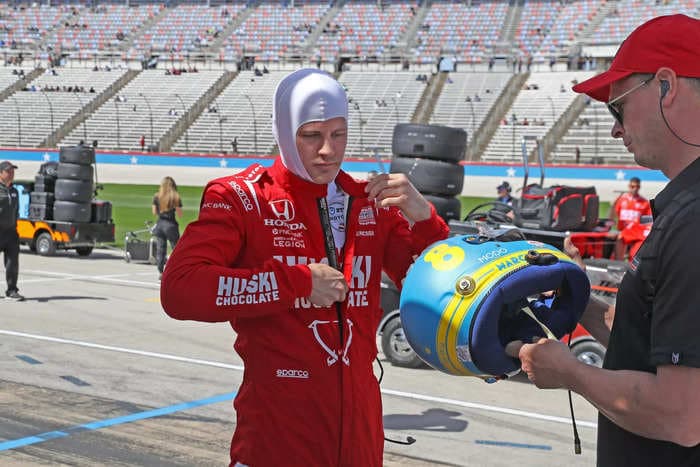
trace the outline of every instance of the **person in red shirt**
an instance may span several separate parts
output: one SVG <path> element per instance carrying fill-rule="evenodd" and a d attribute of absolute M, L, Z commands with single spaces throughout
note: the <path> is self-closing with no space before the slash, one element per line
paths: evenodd
<path fill-rule="evenodd" d="M 639 194 L 641 183 L 640 179 L 636 177 L 632 177 L 628 184 L 629 191 L 621 195 L 615 202 L 613 208 L 613 212 L 614 216 L 617 220 L 617 228 L 619 232 L 616 238 L 615 258 L 619 259 L 624 259 L 628 247 L 643 241 L 645 229 L 641 226 L 641 216 L 652 215 L 650 202 L 645 198 Z"/>
<path fill-rule="evenodd" d="M 230 466 L 381 466 L 383 462 L 383 435 L 381 394 L 372 366 L 377 353 L 376 332 L 382 313 L 380 306 L 380 279 L 383 270 L 399 285 L 416 255 L 433 242 L 446 238 L 450 230 L 404 174 L 379 174 L 367 182 L 356 181 L 340 169 L 347 142 L 348 107 L 346 91 L 330 74 L 316 69 L 301 69 L 290 74 L 279 83 L 273 99 L 273 131 L 281 154 L 268 169 L 256 164 L 238 174 L 211 181 L 204 190 L 198 219 L 187 227 L 170 258 L 161 283 L 161 303 L 166 313 L 175 319 L 230 323 L 237 336 L 234 347 L 246 365 L 243 380 L 234 403 L 237 422 L 230 449 Z"/>

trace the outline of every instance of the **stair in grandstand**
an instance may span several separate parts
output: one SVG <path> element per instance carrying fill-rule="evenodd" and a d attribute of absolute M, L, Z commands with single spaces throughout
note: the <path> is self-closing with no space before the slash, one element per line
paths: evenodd
<path fill-rule="evenodd" d="M 448 73 L 439 73 L 432 75 L 416 107 L 416 110 L 411 120 L 412 123 L 426 124 L 429 122 L 434 110 L 435 106 L 449 75 Z"/>
<path fill-rule="evenodd" d="M 324 29 L 329 25 L 346 3 L 346 0 L 339 0 L 333 4 L 331 8 L 329 8 L 325 15 L 320 19 L 318 24 L 311 34 L 307 37 L 304 52 L 307 56 L 311 56 L 317 45 L 318 40 Z"/>
<path fill-rule="evenodd" d="M 583 30 L 576 36 L 576 40 L 572 43 L 572 48 L 577 46 L 580 47 L 580 44 L 586 42 L 586 40 L 590 38 L 593 32 L 597 30 L 605 18 L 618 6 L 618 2 L 613 1 L 609 2 L 605 2 L 598 10 L 593 18 Z"/>
<path fill-rule="evenodd" d="M 120 91 L 125 86 L 140 73 L 136 70 L 128 70 L 94 98 L 84 105 L 81 101 L 79 110 L 68 119 L 58 128 L 47 136 L 39 145 L 39 147 L 53 147 L 72 131 L 81 125 L 86 125 L 86 121 L 96 109 L 101 106 Z M 88 135 L 87 126 L 83 126 L 84 131 L 83 135 Z M 86 71 L 89 73 L 100 73 L 98 72 Z M 85 144 L 90 144 L 90 141 L 85 141 Z M 74 96 L 78 96 L 78 93 L 73 93 Z"/>
<path fill-rule="evenodd" d="M 416 42 L 418 29 L 423 25 L 430 9 L 426 2 L 421 2 L 420 6 L 417 8 L 416 13 L 407 28 L 404 34 L 399 40 L 399 44 L 402 44 L 401 49 L 401 56 L 408 56 L 409 51 L 413 48 Z"/>
<path fill-rule="evenodd" d="M 238 74 L 238 72 L 224 72 L 224 74 L 211 86 L 207 92 L 189 108 L 174 126 L 170 128 L 160 140 L 159 145 L 159 149 L 165 152 L 170 151 L 175 143 L 182 137 L 192 124 L 205 110 L 209 109 L 211 105 L 214 101 L 233 80 Z"/>
<path fill-rule="evenodd" d="M 122 51 L 126 51 L 132 48 L 137 38 L 141 36 L 145 32 L 149 30 L 152 26 L 163 18 L 168 14 L 169 8 L 161 8 L 157 14 L 145 21 L 128 36 L 126 40 L 122 41 L 118 48 Z"/>
<path fill-rule="evenodd" d="M 511 2 L 509 6 L 501 33 L 497 42 L 494 48 L 494 55 L 509 55 L 511 54 L 516 32 L 522 16 L 522 12 L 523 8 L 521 2 Z"/>
<path fill-rule="evenodd" d="M 552 155 L 556 146 L 563 136 L 568 133 L 571 127 L 577 120 L 586 106 L 586 96 L 579 94 L 574 99 L 569 106 L 557 119 L 555 124 L 551 127 L 542 139 L 544 147 L 544 157 L 546 162 L 553 162 Z M 529 158 L 533 161 L 535 157 L 534 149 Z"/>
<path fill-rule="evenodd" d="M 216 56 L 219 56 L 222 46 L 227 38 L 231 37 L 234 33 L 254 12 L 257 7 L 260 3 L 260 0 L 251 0 L 247 5 L 247 7 L 237 15 L 235 19 L 226 26 L 215 40 L 209 46 L 208 50 Z"/>
<path fill-rule="evenodd" d="M 45 72 L 44 68 L 35 68 L 30 70 L 25 70 L 25 79 L 14 79 L 18 76 L 7 73 L 7 76 L 0 77 L 2 91 L 0 93 L 0 103 L 16 92 L 21 91 L 26 85 Z M 10 81 L 6 78 L 9 78 L 13 81 Z"/>
<path fill-rule="evenodd" d="M 490 108 L 480 127 L 471 136 L 467 149 L 466 160 L 481 160 L 487 147 L 500 127 L 501 122 L 515 101 L 523 86 L 529 78 L 530 73 L 524 73 L 520 74 L 513 74 L 495 102 Z"/>

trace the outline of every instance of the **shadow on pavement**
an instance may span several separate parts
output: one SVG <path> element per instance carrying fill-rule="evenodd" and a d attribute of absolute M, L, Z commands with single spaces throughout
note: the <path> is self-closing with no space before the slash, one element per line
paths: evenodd
<path fill-rule="evenodd" d="M 104 301 L 108 299 L 103 297 L 79 296 L 49 296 L 47 297 L 26 297 L 24 301 L 34 301 L 42 303 L 51 301 L 66 300 L 99 300 Z"/>
<path fill-rule="evenodd" d="M 397 414 L 390 414 L 383 417 L 385 429 L 394 429 L 398 430 L 405 429 L 409 429 L 436 432 L 462 432 L 468 427 L 468 422 L 455 418 L 463 413 L 437 408 L 425 410 L 421 415 Z"/>

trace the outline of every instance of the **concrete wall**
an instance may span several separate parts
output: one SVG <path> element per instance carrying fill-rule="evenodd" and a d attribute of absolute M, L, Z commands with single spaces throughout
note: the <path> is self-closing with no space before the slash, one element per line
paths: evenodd
<path fill-rule="evenodd" d="M 163 176 L 170 175 L 181 185 L 202 186 L 209 180 L 234 173 L 256 162 L 266 166 L 272 164 L 274 158 L 265 158 L 204 154 L 200 155 L 165 153 L 105 152 L 97 152 L 97 181 L 104 183 L 159 184 Z M 667 184 L 667 179 L 662 173 L 634 166 L 558 165 L 549 165 L 545 167 L 546 176 L 545 185 L 564 184 L 578 186 L 595 186 L 602 200 L 610 201 L 616 198 L 619 191 L 625 191 L 630 177 L 637 176 L 642 180 L 642 194 L 652 198 Z M 468 163 L 463 166 L 466 176 L 462 194 L 466 196 L 491 197 L 496 195 L 496 186 L 506 179 L 514 188 L 514 196 L 519 197 L 517 191 L 522 185 L 524 170 L 521 164 L 484 164 Z M 32 180 L 44 161 L 58 161 L 58 151 L 54 149 L 35 150 L 0 148 L 0 160 L 11 160 L 19 167 L 16 174 L 17 180 Z M 365 178 L 369 171 L 381 171 L 376 160 L 346 159 L 342 168 L 358 178 Z M 539 167 L 530 167 L 529 183 L 539 182 L 540 174 Z M 385 159 L 382 165 L 388 169 L 390 161 Z"/>

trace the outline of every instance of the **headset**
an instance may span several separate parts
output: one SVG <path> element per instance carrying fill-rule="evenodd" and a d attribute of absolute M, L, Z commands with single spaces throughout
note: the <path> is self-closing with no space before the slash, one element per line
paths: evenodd
<path fill-rule="evenodd" d="M 691 143 L 685 140 L 678 135 L 670 126 L 665 116 L 663 109 L 662 103 L 663 99 L 666 95 L 670 89 L 670 85 L 669 81 L 665 80 L 660 80 L 660 98 L 659 105 L 662 118 L 665 124 L 669 130 L 678 140 L 687 145 L 694 147 L 700 147 L 700 144 Z"/>

